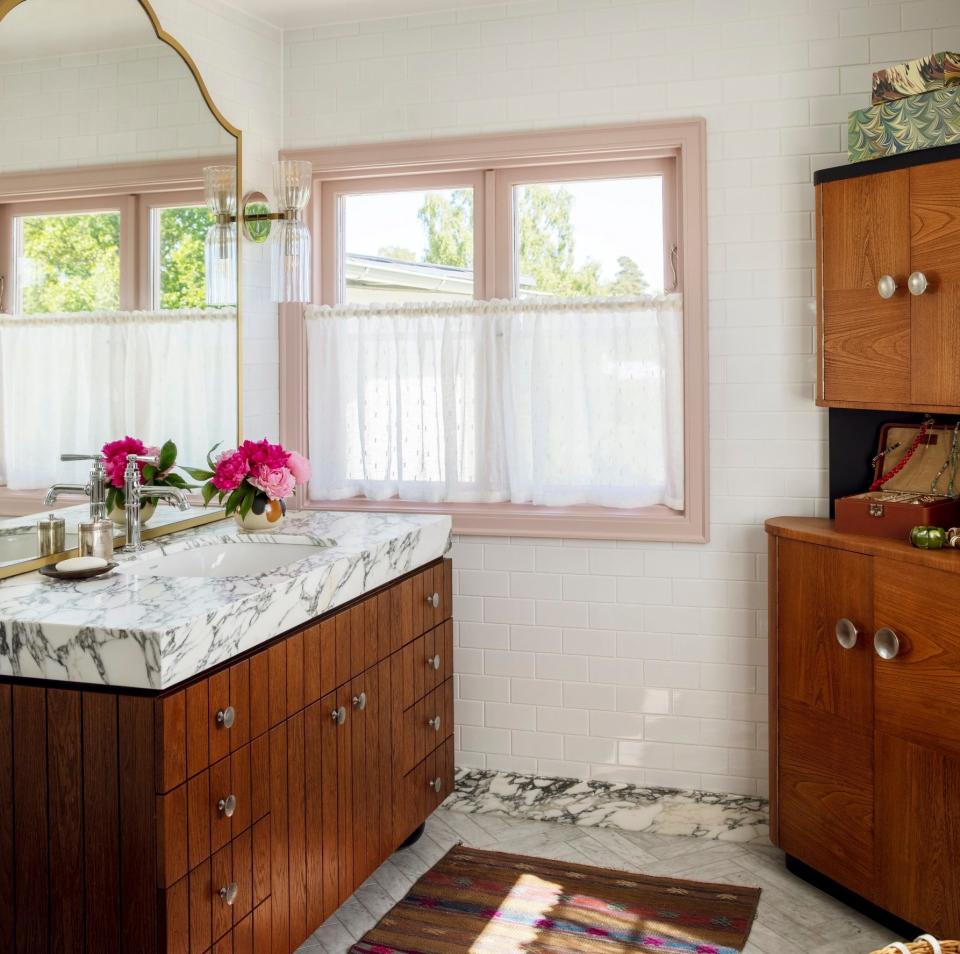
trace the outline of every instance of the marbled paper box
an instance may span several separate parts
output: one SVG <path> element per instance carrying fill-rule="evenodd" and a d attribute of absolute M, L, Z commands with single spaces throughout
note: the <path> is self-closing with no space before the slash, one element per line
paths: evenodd
<path fill-rule="evenodd" d="M 950 87 L 879 104 L 850 112 L 848 127 L 848 160 L 854 162 L 875 159 L 906 152 L 921 150 L 960 142 L 960 84 Z"/>
<path fill-rule="evenodd" d="M 960 83 L 960 54 L 951 52 L 939 52 L 880 70 L 873 73 L 872 92 L 872 101 L 874 105 L 941 89 L 955 83 Z"/>

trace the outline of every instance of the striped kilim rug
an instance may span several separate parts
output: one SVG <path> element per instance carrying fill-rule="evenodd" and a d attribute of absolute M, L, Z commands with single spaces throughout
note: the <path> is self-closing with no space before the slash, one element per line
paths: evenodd
<path fill-rule="evenodd" d="M 746 942 L 759 902 L 760 888 L 712 884 L 648 876 L 569 863 L 456 846 L 412 887 L 409 893 L 362 939 L 351 948 L 351 954 L 632 954 L 740 954 Z"/>

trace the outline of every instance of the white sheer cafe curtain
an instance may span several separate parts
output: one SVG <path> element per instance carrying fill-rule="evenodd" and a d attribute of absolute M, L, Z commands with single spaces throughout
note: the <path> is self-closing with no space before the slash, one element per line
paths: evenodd
<path fill-rule="evenodd" d="M 82 480 L 90 465 L 60 463 L 60 452 L 95 452 L 107 441 L 131 434 L 154 446 L 172 438 L 178 446 L 178 462 L 205 467 L 206 454 L 216 440 L 232 447 L 237 433 L 236 309 L 206 310 L 173 310 L 21 316 L 0 315 L 0 417 L 2 424 L 0 470 L 8 489 L 35 489 L 63 480 Z"/>
<path fill-rule="evenodd" d="M 309 451 L 313 469 L 311 499 L 342 499 L 360 495 L 376 500 L 392 498 L 429 502 L 505 502 L 553 506 L 590 505 L 627 509 L 660 504 L 681 511 L 684 505 L 682 296 L 616 299 L 474 301 L 387 306 L 375 304 L 307 307 Z"/>

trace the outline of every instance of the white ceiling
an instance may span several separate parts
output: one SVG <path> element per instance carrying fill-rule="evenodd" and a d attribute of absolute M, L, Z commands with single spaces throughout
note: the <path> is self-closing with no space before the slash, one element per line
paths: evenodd
<path fill-rule="evenodd" d="M 231 5 L 275 26 L 285 29 L 313 26 L 330 23 L 391 17 L 399 17 L 454 9 L 460 6 L 479 6 L 484 4 L 484 0 L 408 0 L 226 0 Z"/>
<path fill-rule="evenodd" d="M 149 19 L 139 4 L 130 0 L 96 0 L 92 3 L 79 3 L 75 0 L 27 0 L 10 11 L 4 19 L 0 33 L 0 62 L 29 60 L 69 54 L 109 50 L 158 42 Z"/>

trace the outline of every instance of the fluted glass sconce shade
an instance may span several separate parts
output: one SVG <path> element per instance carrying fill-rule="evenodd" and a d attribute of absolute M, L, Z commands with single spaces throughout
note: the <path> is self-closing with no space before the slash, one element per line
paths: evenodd
<path fill-rule="evenodd" d="M 206 304 L 214 306 L 233 305 L 237 304 L 237 231 L 236 227 L 237 197 L 236 170 L 234 166 L 212 166 L 204 168 L 205 198 L 208 209 L 216 218 L 216 223 L 209 228 L 205 242 Z"/>
<path fill-rule="evenodd" d="M 236 305 L 237 301 L 237 249 L 236 226 L 231 224 L 217 225 L 210 226 L 206 236 L 205 247 L 206 303 L 210 306 Z"/>
<path fill-rule="evenodd" d="M 274 300 L 281 303 L 294 302 L 307 302 L 311 300 L 311 236 L 305 224 L 295 219 L 283 219 L 277 223 L 271 249 L 272 276 L 271 283 Z"/>
<path fill-rule="evenodd" d="M 300 212 L 305 208 L 309 200 L 311 192 L 312 164 L 306 161 L 292 160 L 283 160 L 274 163 L 274 192 L 278 209 L 284 213 Z"/>

